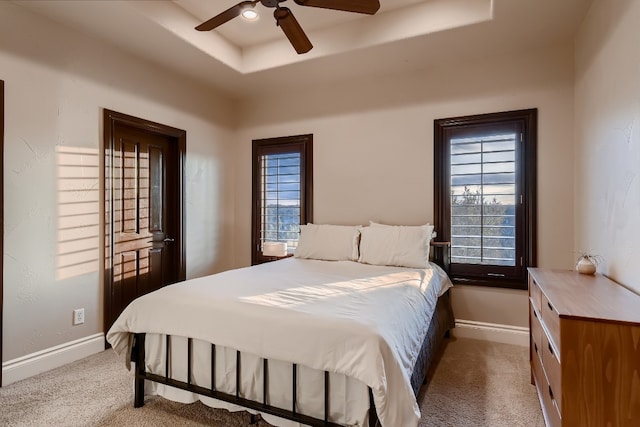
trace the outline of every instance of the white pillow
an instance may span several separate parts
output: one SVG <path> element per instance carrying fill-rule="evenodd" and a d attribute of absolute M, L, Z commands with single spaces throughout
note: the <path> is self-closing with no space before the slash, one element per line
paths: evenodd
<path fill-rule="evenodd" d="M 297 247 L 293 257 L 302 258 L 335 261 L 343 260 L 358 261 L 358 242 L 360 235 L 360 226 L 321 225 L 309 224 L 300 226 L 300 235 Z"/>
<path fill-rule="evenodd" d="M 368 264 L 396 266 L 415 268 L 429 268 L 429 245 L 434 227 L 429 224 L 421 226 L 393 226 L 371 223 L 371 226 L 361 229 L 359 262 Z"/>
<path fill-rule="evenodd" d="M 432 228 L 431 238 L 434 239 L 437 237 L 437 233 L 434 229 L 434 226 L 428 223 L 424 225 L 427 226 L 431 226 Z M 389 225 L 378 223 L 375 222 L 370 220 L 370 226 L 378 227 L 380 226 L 384 227 L 385 226 L 391 226 Z"/>

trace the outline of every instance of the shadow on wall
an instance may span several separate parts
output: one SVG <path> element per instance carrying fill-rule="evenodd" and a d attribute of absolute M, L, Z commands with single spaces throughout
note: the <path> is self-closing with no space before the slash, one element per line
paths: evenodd
<path fill-rule="evenodd" d="M 99 158 L 97 149 L 74 147 L 56 146 L 56 155 L 57 185 L 58 206 L 56 274 L 56 280 L 62 280 L 98 271 L 99 251 L 99 216 L 100 212 L 99 205 L 100 198 L 99 191 Z"/>

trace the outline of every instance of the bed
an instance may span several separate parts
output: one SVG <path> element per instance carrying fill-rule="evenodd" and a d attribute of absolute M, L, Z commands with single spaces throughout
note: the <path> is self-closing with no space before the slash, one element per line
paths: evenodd
<path fill-rule="evenodd" d="M 434 354 L 450 329 L 454 326 L 449 289 L 452 285 L 443 269 L 435 263 L 420 261 L 420 268 L 397 265 L 406 263 L 386 260 L 375 263 L 367 255 L 368 232 L 358 229 L 358 239 L 346 239 L 357 249 L 335 259 L 335 247 L 325 257 L 314 243 L 311 256 L 307 256 L 302 232 L 296 257 L 265 264 L 233 270 L 172 285 L 141 297 L 128 306 L 108 332 L 107 339 L 117 353 L 126 353 L 135 366 L 135 406 L 143 406 L 145 394 L 157 394 L 171 400 L 188 403 L 200 400 L 205 404 L 234 411 L 247 410 L 274 425 L 288 427 L 302 424 L 316 426 L 416 426 L 420 418 L 416 397 Z M 447 245 L 440 245 L 432 257 L 446 268 Z M 329 234 L 330 247 L 339 240 Z"/>

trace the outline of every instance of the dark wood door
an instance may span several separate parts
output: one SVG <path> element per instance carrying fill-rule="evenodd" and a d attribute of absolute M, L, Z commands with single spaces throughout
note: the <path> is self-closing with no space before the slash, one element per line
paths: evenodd
<path fill-rule="evenodd" d="M 173 136 L 131 123 L 115 122 L 112 127 L 109 149 L 105 158 L 105 172 L 107 195 L 107 230 L 105 324 L 105 332 L 129 303 L 138 297 L 167 285 L 184 279 L 182 229 L 182 191 L 180 142 Z"/>

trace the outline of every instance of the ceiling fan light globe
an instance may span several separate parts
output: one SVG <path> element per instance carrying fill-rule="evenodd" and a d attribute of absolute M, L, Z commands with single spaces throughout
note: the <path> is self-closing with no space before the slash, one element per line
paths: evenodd
<path fill-rule="evenodd" d="M 241 17 L 246 20 L 249 21 L 254 21 L 258 19 L 259 15 L 254 9 L 250 8 L 245 8 L 241 13 Z"/>

